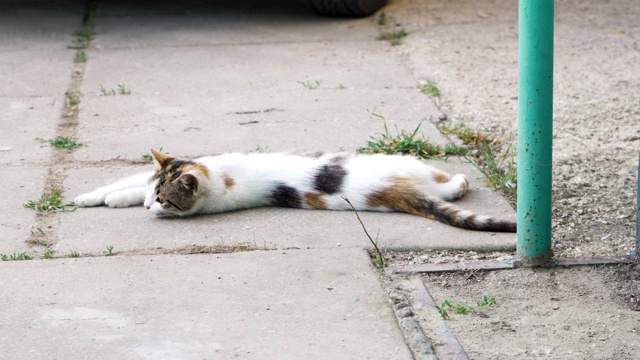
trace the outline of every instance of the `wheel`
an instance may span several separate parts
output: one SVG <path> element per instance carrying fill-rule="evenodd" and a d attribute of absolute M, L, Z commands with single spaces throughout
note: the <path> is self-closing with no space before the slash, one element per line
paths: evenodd
<path fill-rule="evenodd" d="M 317 13 L 323 16 L 357 17 L 362 17 L 371 15 L 387 4 L 388 0 L 309 0 L 309 1 Z"/>

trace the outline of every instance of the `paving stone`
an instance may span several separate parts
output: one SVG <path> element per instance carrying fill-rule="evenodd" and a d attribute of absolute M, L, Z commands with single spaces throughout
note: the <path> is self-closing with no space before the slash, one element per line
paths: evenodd
<path fill-rule="evenodd" d="M 25 354 L 35 358 L 92 359 L 126 358 L 131 359 L 202 359 L 206 358 L 279 359 L 412 359 L 399 330 L 389 304 L 366 255 L 362 250 L 266 251 L 214 255 L 110 257 L 6 262 L 2 266 L 0 306 L 3 310 L 1 336 L 3 340 L 3 355 L 15 358 Z"/>

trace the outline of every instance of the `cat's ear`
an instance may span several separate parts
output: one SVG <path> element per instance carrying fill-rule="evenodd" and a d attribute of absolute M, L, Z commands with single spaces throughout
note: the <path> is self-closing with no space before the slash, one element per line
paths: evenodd
<path fill-rule="evenodd" d="M 179 181 L 180 185 L 187 190 L 191 190 L 194 194 L 197 190 L 198 188 L 198 182 L 197 177 L 191 174 L 183 174 L 175 181 Z"/>
<path fill-rule="evenodd" d="M 153 149 L 151 149 L 151 152 L 153 156 L 153 162 L 157 169 L 160 169 L 164 167 L 167 163 L 173 159 L 174 158 L 166 154 L 164 154 Z"/>

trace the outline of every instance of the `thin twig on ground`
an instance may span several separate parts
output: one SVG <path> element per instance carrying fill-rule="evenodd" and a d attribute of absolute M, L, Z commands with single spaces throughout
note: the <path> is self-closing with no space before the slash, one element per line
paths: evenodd
<path fill-rule="evenodd" d="M 378 247 L 377 243 L 378 242 L 373 240 L 373 239 L 368 232 L 364 224 L 359 216 L 358 212 L 353 205 L 346 196 L 342 195 L 342 199 L 346 202 L 347 202 L 354 212 L 364 231 L 366 235 L 369 239 L 371 243 L 372 243 L 377 254 L 380 260 L 380 264 L 382 268 L 386 267 L 386 263 L 382 254 L 382 253 Z"/>

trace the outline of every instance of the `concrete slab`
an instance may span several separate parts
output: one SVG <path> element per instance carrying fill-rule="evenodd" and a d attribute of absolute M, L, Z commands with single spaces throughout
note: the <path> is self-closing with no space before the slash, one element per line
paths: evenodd
<path fill-rule="evenodd" d="M 32 231 L 37 232 L 35 225 L 36 211 L 24 208 L 23 204 L 29 200 L 39 201 L 48 173 L 48 169 L 43 166 L 16 166 L 0 165 L 0 171 L 3 175 L 3 185 L 0 189 L 0 197 L 3 202 L 3 209 L 0 218 L 0 253 L 5 254 L 10 254 L 23 252 L 28 250 L 29 246 L 25 243 Z M 50 229 L 41 229 L 46 232 L 50 232 Z"/>
<path fill-rule="evenodd" d="M 50 97 L 63 94 L 70 82 L 71 68 L 75 54 L 74 50 L 50 50 L 36 51 L 30 50 L 0 51 L 0 97 L 15 97 L 38 96 Z"/>
<path fill-rule="evenodd" d="M 53 51 L 64 50 L 71 43 L 73 33 L 81 27 L 84 4 L 71 0 L 56 0 L 55 2 L 41 1 L 0 1 L 0 55 L 7 52 L 24 50 L 35 51 Z M 22 56 L 21 62 L 28 61 L 32 56 Z"/>
<path fill-rule="evenodd" d="M 3 129 L 0 133 L 0 165 L 44 164 L 50 160 L 51 152 L 50 145 L 37 142 L 35 138 L 50 139 L 55 137 L 57 124 L 64 101 L 55 97 L 12 97 L 6 98 L 0 97 L 0 111 L 3 115 L 2 120 Z"/>
<path fill-rule="evenodd" d="M 255 1 L 218 1 L 214 3 L 198 1 L 184 2 L 178 7 L 157 2 L 113 3 L 101 2 L 97 15 L 96 38 L 91 45 L 97 49 L 156 47 L 196 46 L 207 45 L 306 42 L 324 42 L 364 40 L 373 40 L 378 34 L 374 28 L 367 25 L 370 19 L 341 19 L 320 17 L 316 15 L 306 1 L 293 0 L 273 2 Z"/>
<path fill-rule="evenodd" d="M 381 287 L 366 255 L 362 251 L 343 249 L 339 251 L 280 251 L 239 253 L 219 255 L 115 257 L 6 262 L 0 264 L 2 268 L 0 306 L 3 310 L 0 334 L 3 345 L 3 354 L 14 359 L 28 353 L 31 358 L 92 359 L 217 359 L 328 359 L 412 359 Z"/>
<path fill-rule="evenodd" d="M 59 228 L 60 240 L 55 249 L 60 255 L 75 251 L 84 254 L 100 254 L 109 246 L 113 246 L 116 251 L 159 248 L 172 249 L 189 245 L 248 244 L 263 248 L 336 249 L 340 247 L 371 248 L 370 243 L 353 213 L 349 211 L 341 212 L 270 208 L 264 208 L 220 214 L 178 219 L 155 218 L 140 207 L 124 209 L 113 209 L 102 207 L 81 209 L 75 212 L 62 214 Z M 461 230 L 437 222 L 406 214 L 370 213 L 360 214 L 370 233 L 376 234 L 379 229 L 379 243 L 382 247 L 407 250 L 428 248 L 439 249 L 515 249 L 515 236 L 511 234 L 499 234 Z M 503 218 L 515 219 L 514 211 L 508 203 L 483 183 L 482 175 L 470 165 L 452 159 L 448 162 L 434 162 L 436 166 L 453 173 L 467 173 L 472 184 L 471 192 L 457 203 L 461 206 L 476 212 Z M 65 186 L 66 194 L 79 194 L 134 173 L 132 168 L 89 168 L 70 171 Z"/>
<path fill-rule="evenodd" d="M 82 88 L 83 94 L 99 96 L 101 83 L 104 87 L 117 88 L 117 84 L 125 83 L 134 95 L 150 96 L 159 94 L 205 98 L 210 102 L 217 102 L 218 96 L 233 94 L 237 96 L 257 92 L 276 94 L 293 89 L 306 90 L 300 82 L 310 81 L 314 86 L 317 79 L 321 83 L 318 89 L 357 88 L 417 88 L 417 83 L 410 73 L 404 69 L 401 60 L 391 52 L 381 51 L 379 42 L 372 40 L 367 43 L 327 43 L 265 44 L 216 46 L 143 48 L 91 51 Z"/>
<path fill-rule="evenodd" d="M 386 117 L 389 129 L 394 135 L 397 129 L 412 131 L 422 122 L 421 134 L 433 141 L 443 144 L 447 141 L 430 123 L 440 115 L 437 109 L 424 95 L 413 89 L 379 90 L 351 89 L 326 91 L 299 89 L 277 94 L 247 93 L 240 98 L 230 95 L 218 97 L 220 101 L 212 104 L 208 99 L 178 96 L 171 98 L 166 97 L 108 96 L 90 98 L 84 102 L 78 137 L 89 146 L 76 150 L 75 157 L 79 160 L 104 160 L 119 157 L 138 159 L 142 153 L 148 153 L 150 147 L 162 147 L 171 153 L 189 157 L 221 153 L 253 151 L 259 146 L 270 151 L 352 151 L 365 146 L 370 137 L 384 132 L 383 121 L 369 114 L 368 109 Z"/>
<path fill-rule="evenodd" d="M 78 30 L 81 25 L 83 6 L 77 3 L 63 1 L 52 4 L 29 2 L 0 2 L 0 97 L 46 96 L 51 97 L 63 95 L 69 83 L 71 74 L 71 67 L 76 51 L 66 48 L 72 44 L 73 32 Z"/>

